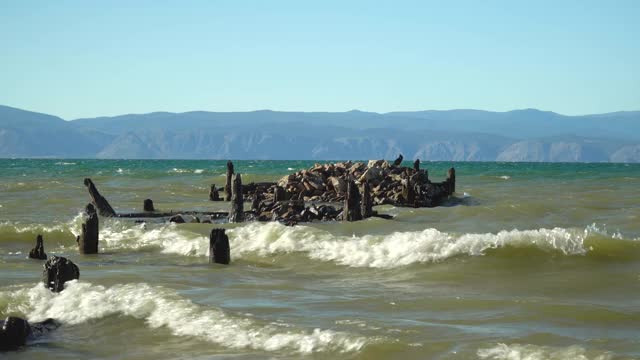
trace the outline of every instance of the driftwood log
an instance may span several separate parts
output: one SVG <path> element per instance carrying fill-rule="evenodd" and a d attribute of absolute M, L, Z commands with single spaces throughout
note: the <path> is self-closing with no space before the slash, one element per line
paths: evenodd
<path fill-rule="evenodd" d="M 87 188 L 92 199 L 92 202 L 97 209 L 100 215 L 106 217 L 112 217 L 116 216 L 116 213 L 109 203 L 98 191 L 96 187 L 90 178 L 85 178 L 84 183 Z"/>
<path fill-rule="evenodd" d="M 234 166 L 232 162 L 228 160 L 227 164 L 226 181 L 226 182 L 224 190 L 224 200 L 227 201 L 231 201 L 232 195 L 232 177 L 234 174 Z"/>
<path fill-rule="evenodd" d="M 239 223 L 244 221 L 244 200 L 242 190 L 242 180 L 240 174 L 235 174 L 233 178 L 231 204 L 231 209 L 229 215 L 229 222 L 235 223 Z"/>
<path fill-rule="evenodd" d="M 225 229 L 217 228 L 212 230 L 210 234 L 209 251 L 209 263 L 213 263 L 224 264 L 226 265 L 230 263 L 230 248 L 228 236 L 225 233 Z"/>
<path fill-rule="evenodd" d="M 46 260 L 47 256 L 44 250 L 43 242 L 43 238 L 42 235 L 37 235 L 36 243 L 36 247 L 32 249 L 29 253 L 29 258 L 33 259 L 42 260 Z"/>
<path fill-rule="evenodd" d="M 82 225 L 81 235 L 77 236 L 77 241 L 80 254 L 98 254 L 99 226 L 98 216 L 94 207 L 92 204 L 88 204 L 85 209 L 86 217 L 85 221 Z"/>

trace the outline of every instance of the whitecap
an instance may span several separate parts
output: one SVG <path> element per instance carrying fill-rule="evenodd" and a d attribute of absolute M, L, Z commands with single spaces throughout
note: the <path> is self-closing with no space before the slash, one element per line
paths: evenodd
<path fill-rule="evenodd" d="M 605 360 L 612 359 L 613 355 L 609 352 L 593 350 L 589 351 L 582 347 L 577 345 L 566 347 L 554 347 L 525 344 L 526 345 L 514 344 L 508 345 L 503 343 L 499 343 L 494 347 L 479 349 L 476 354 L 480 359 L 501 360 L 581 360 Z"/>
<path fill-rule="evenodd" d="M 195 169 L 194 172 L 196 174 L 202 174 L 204 171 L 204 169 Z"/>
<path fill-rule="evenodd" d="M 66 166 L 76 165 L 76 163 L 74 162 L 56 162 L 55 165 L 59 165 Z"/>
<path fill-rule="evenodd" d="M 289 167 L 286 169 L 289 171 L 293 171 L 296 169 Z"/>
<path fill-rule="evenodd" d="M 122 173 L 125 171 L 121 168 L 118 168 L 116 171 L 116 172 L 121 174 Z"/>
<path fill-rule="evenodd" d="M 507 180 L 511 179 L 511 176 L 503 175 L 504 176 L 499 176 L 500 179 Z"/>
<path fill-rule="evenodd" d="M 41 321 L 48 318 L 53 318 L 65 324 L 78 324 L 115 315 L 123 315 L 145 320 L 146 324 L 152 328 L 166 327 L 176 336 L 194 337 L 229 348 L 247 348 L 266 351 L 279 351 L 288 350 L 304 354 L 327 351 L 352 352 L 360 350 L 368 342 L 366 338 L 332 330 L 317 329 L 311 330 L 298 329 L 292 326 L 285 331 L 280 327 L 260 323 L 252 319 L 231 315 L 218 308 L 201 306 L 179 296 L 176 292 L 162 287 L 152 286 L 145 283 L 118 285 L 107 287 L 75 280 L 67 283 L 63 292 L 59 293 L 51 292 L 39 284 L 31 288 L 0 292 L 0 299 L 8 299 L 8 312 L 24 313 L 29 321 Z"/>

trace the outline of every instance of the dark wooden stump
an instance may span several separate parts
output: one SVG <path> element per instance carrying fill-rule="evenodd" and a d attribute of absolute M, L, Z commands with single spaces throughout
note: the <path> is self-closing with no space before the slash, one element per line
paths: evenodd
<path fill-rule="evenodd" d="M 87 216 L 86 220 L 82 225 L 82 230 L 81 234 L 77 239 L 80 254 L 98 254 L 99 226 L 98 216 L 94 207 L 92 204 L 88 204 L 85 211 Z"/>
<path fill-rule="evenodd" d="M 209 200 L 212 201 L 221 201 L 218 190 L 215 185 L 216 184 L 212 184 L 210 189 L 209 196 Z"/>
<path fill-rule="evenodd" d="M 404 203 L 411 206 L 415 205 L 415 189 L 413 181 L 409 178 L 410 179 L 403 179 L 401 180 L 402 190 L 402 196 Z"/>
<path fill-rule="evenodd" d="M 414 162 L 413 167 L 414 171 L 418 172 L 420 169 L 420 160 L 418 159 L 417 158 Z"/>
<path fill-rule="evenodd" d="M 275 186 L 274 191 L 274 202 L 285 201 L 286 199 L 286 192 L 284 188 L 280 186 Z"/>
<path fill-rule="evenodd" d="M 231 187 L 232 191 L 231 204 L 231 209 L 229 215 L 229 222 L 239 223 L 244 221 L 244 202 L 242 190 L 242 182 L 240 174 L 235 174 L 233 178 L 233 183 Z"/>
<path fill-rule="evenodd" d="M 231 201 L 232 195 L 232 177 L 234 174 L 234 167 L 232 162 L 228 160 L 227 164 L 226 183 L 224 190 L 224 200 L 227 201 Z"/>
<path fill-rule="evenodd" d="M 447 184 L 449 192 L 449 196 L 450 195 L 456 192 L 456 187 L 455 168 L 451 167 L 448 171 L 447 176 Z"/>
<path fill-rule="evenodd" d="M 345 205 L 343 211 L 343 221 L 357 221 L 362 220 L 361 206 L 360 201 L 361 203 L 360 194 L 358 188 L 354 181 L 350 180 L 347 185 L 347 192 L 345 200 Z"/>
<path fill-rule="evenodd" d="M 53 292 L 60 292 L 64 290 L 64 285 L 67 281 L 79 279 L 79 269 L 73 262 L 63 257 L 52 256 L 44 265 L 43 278 L 43 284 Z"/>
<path fill-rule="evenodd" d="M 90 178 L 85 178 L 84 181 L 85 186 L 87 187 L 93 203 L 96 208 L 97 208 L 100 215 L 106 217 L 112 217 L 117 214 L 108 202 L 98 191 L 94 184 Z"/>
<path fill-rule="evenodd" d="M 29 254 L 29 258 L 34 259 L 42 260 L 46 260 L 47 256 L 44 250 L 43 243 L 43 239 L 42 235 L 37 235 L 36 243 L 36 247 L 31 250 Z"/>
<path fill-rule="evenodd" d="M 361 212 L 362 214 L 362 218 L 365 219 L 371 217 L 373 213 L 372 206 L 373 208 L 373 202 L 371 194 L 370 184 L 366 181 L 363 183 L 362 200 L 361 206 L 362 208 Z"/>
<path fill-rule="evenodd" d="M 228 265 L 230 262 L 230 248 L 228 236 L 225 233 L 225 229 L 212 229 L 210 236 L 209 253 L 209 263 L 215 263 Z"/>
<path fill-rule="evenodd" d="M 151 199 L 145 199 L 143 205 L 143 210 L 146 212 L 154 212 L 155 210 L 153 202 Z"/>
<path fill-rule="evenodd" d="M 396 166 L 400 166 L 403 160 L 403 155 L 401 154 L 400 153 L 398 157 L 393 163 L 393 165 Z"/>

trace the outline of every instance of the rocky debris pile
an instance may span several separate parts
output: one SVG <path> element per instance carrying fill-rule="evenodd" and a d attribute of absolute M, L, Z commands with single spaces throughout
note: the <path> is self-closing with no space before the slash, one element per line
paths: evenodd
<path fill-rule="evenodd" d="M 259 221 L 277 221 L 292 225 L 300 222 L 325 221 L 334 221 L 341 219 L 341 211 L 330 205 L 315 205 L 305 206 L 304 200 L 285 200 L 281 201 L 263 200 L 253 210 L 255 215 L 255 219 Z"/>
<path fill-rule="evenodd" d="M 345 199 L 347 192 L 347 185 L 352 179 L 361 186 L 365 182 L 369 184 L 373 205 L 388 204 L 421 207 L 430 207 L 440 205 L 455 189 L 449 178 L 441 183 L 434 183 L 429 180 L 427 170 L 419 170 L 419 165 L 414 164 L 413 168 L 391 164 L 385 160 L 370 160 L 367 164 L 360 162 L 343 162 L 332 164 L 315 164 L 312 168 L 288 175 L 279 180 L 276 186 L 269 189 L 271 196 L 278 191 L 277 186 L 284 189 L 285 199 L 319 202 L 341 202 Z"/>

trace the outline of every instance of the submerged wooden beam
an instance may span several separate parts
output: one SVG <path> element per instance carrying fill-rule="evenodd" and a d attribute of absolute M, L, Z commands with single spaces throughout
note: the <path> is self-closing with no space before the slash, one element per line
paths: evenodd
<path fill-rule="evenodd" d="M 116 216 L 116 213 L 109 203 L 98 191 L 96 187 L 90 178 L 85 178 L 84 181 L 85 186 L 87 187 L 93 203 L 96 208 L 101 216 L 107 217 L 111 217 Z"/>

